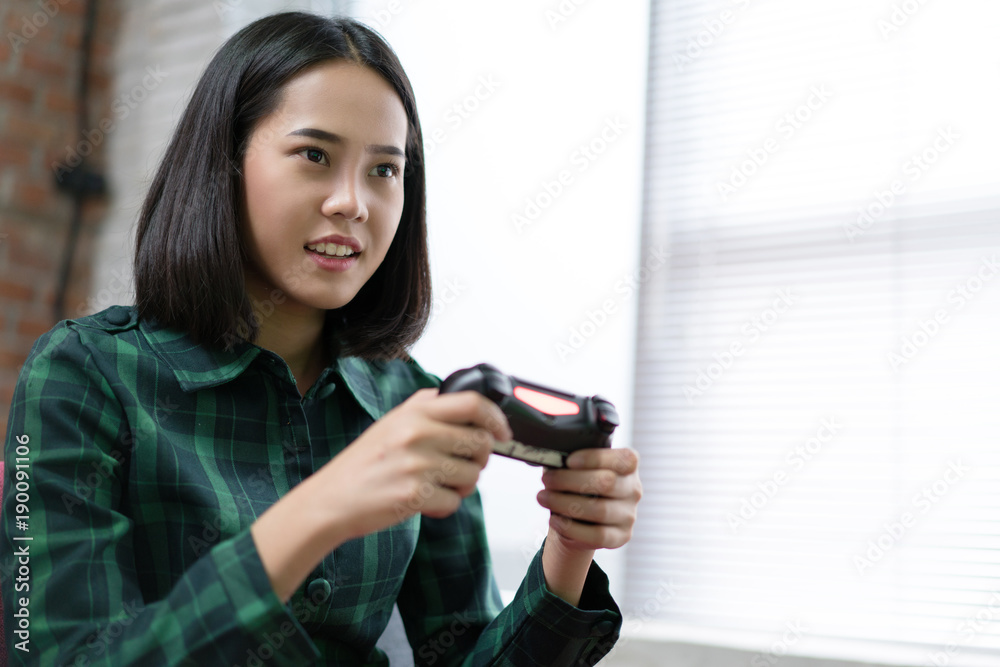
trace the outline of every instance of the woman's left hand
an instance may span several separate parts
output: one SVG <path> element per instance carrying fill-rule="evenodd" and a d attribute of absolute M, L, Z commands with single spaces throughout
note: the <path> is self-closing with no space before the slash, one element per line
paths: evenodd
<path fill-rule="evenodd" d="M 642 489 L 638 473 L 638 453 L 631 449 L 587 449 L 578 451 L 568 457 L 566 469 L 546 469 L 542 476 L 544 489 L 537 494 L 538 503 L 550 511 L 550 538 L 558 537 L 561 551 L 591 551 L 596 549 L 621 547 L 629 541 L 636 518 L 637 505 L 642 495 Z"/>

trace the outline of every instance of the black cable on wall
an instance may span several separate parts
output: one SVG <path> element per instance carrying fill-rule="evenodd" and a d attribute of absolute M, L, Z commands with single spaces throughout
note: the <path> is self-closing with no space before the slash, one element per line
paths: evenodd
<path fill-rule="evenodd" d="M 56 323 L 64 318 L 66 292 L 71 274 L 80 230 L 82 224 L 84 203 L 88 198 L 103 195 L 105 188 L 103 175 L 89 170 L 86 160 L 82 160 L 77 166 L 57 175 L 56 184 L 58 189 L 69 194 L 73 200 L 73 212 L 59 272 L 53 315 Z M 80 46 L 80 66 L 77 90 L 77 123 L 78 135 L 82 135 L 89 127 L 88 112 L 89 82 L 91 63 L 91 52 L 96 22 L 98 0 L 86 0 L 83 30 Z"/>

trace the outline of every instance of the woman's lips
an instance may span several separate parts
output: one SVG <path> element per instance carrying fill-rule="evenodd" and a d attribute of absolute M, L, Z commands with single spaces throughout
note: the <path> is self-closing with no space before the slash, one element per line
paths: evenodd
<path fill-rule="evenodd" d="M 306 251 L 309 257 L 322 269 L 334 272 L 342 272 L 348 270 L 357 263 L 360 253 L 356 253 L 344 256 L 332 256 L 315 251 L 307 248 Z"/>

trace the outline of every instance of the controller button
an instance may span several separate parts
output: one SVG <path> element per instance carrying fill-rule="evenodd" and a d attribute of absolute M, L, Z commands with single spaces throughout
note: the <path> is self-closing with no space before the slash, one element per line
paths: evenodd
<path fill-rule="evenodd" d="M 492 401 L 500 405 L 502 401 L 510 396 L 512 392 L 509 378 L 494 367 L 487 364 L 480 364 L 478 367 L 482 373 L 483 381 L 483 394 Z"/>
<path fill-rule="evenodd" d="M 602 400 L 597 400 L 596 403 L 598 426 L 600 430 L 606 433 L 612 433 L 616 427 L 620 425 L 620 421 L 617 412 L 611 404 Z"/>
<path fill-rule="evenodd" d="M 597 420 L 601 425 L 602 430 L 610 428 L 612 432 L 620 423 L 618 420 L 618 413 L 613 411 L 599 409 L 597 412 Z"/>

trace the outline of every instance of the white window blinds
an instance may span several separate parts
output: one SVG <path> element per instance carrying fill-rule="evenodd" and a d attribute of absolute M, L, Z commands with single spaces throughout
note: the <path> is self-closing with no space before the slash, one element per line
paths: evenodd
<path fill-rule="evenodd" d="M 989 0 L 806 3 L 792 0 L 653 0 L 643 247 L 669 247 L 670 264 L 644 285 L 641 297 L 633 442 L 642 454 L 645 496 L 628 558 L 627 607 L 641 619 L 643 633 L 667 632 L 675 639 L 740 637 L 753 650 L 841 656 L 922 665 L 1000 665 L 1000 232 L 1000 3 Z M 672 596 L 664 605 L 650 597 L 667 582 Z"/>

